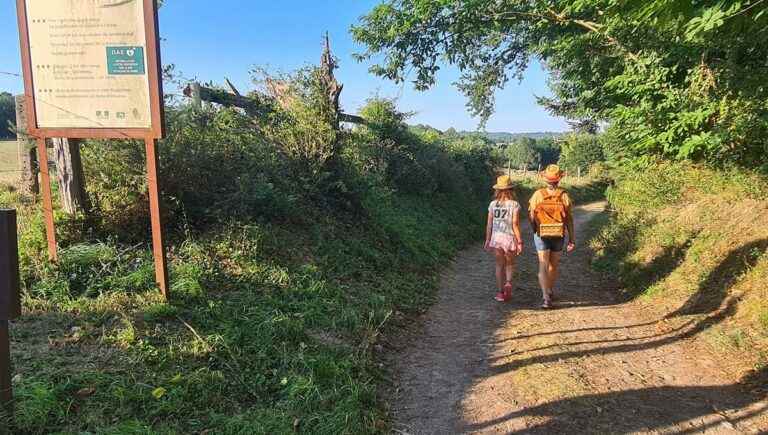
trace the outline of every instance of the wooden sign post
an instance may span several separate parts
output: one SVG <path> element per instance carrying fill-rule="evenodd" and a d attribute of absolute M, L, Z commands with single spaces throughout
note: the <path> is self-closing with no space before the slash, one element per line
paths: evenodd
<path fill-rule="evenodd" d="M 72 6 L 72 2 L 43 0 L 17 0 L 17 7 L 29 135 L 37 139 L 39 165 L 42 178 L 43 206 L 50 259 L 57 262 L 57 249 L 46 145 L 47 138 L 89 139 L 136 139 L 145 141 L 147 156 L 147 177 L 150 202 L 152 235 L 157 284 L 164 296 L 168 298 L 168 275 L 162 228 L 162 209 L 159 195 L 156 144 L 164 135 L 163 97 L 156 0 L 92 0 Z"/>

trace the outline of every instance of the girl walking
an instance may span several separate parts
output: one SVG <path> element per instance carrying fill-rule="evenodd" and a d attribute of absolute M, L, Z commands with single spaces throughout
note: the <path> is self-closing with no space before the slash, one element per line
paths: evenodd
<path fill-rule="evenodd" d="M 496 261 L 495 270 L 498 292 L 494 299 L 503 303 L 511 298 L 513 286 L 512 282 L 516 264 L 516 257 L 521 254 L 523 247 L 519 223 L 520 211 L 520 206 L 515 197 L 512 182 L 509 176 L 500 176 L 493 188 L 495 192 L 495 199 L 489 204 L 486 230 L 485 249 L 494 252 Z"/>

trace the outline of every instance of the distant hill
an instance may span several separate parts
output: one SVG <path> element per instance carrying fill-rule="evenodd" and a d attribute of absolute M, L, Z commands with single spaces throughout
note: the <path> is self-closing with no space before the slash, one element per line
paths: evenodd
<path fill-rule="evenodd" d="M 538 132 L 520 133 L 498 132 L 468 132 L 465 131 L 458 133 L 462 135 L 481 135 L 486 137 L 493 142 L 511 142 L 517 139 L 525 137 L 535 139 L 559 137 L 565 134 L 561 132 Z"/>

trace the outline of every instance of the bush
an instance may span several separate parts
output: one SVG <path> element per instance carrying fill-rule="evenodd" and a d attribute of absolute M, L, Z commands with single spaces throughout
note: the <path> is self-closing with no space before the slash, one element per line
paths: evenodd
<path fill-rule="evenodd" d="M 564 136 L 561 140 L 561 152 L 559 164 L 573 175 L 577 173 L 579 169 L 585 174 L 592 165 L 604 161 L 605 159 L 601 137 L 597 135 L 572 133 Z"/>
<path fill-rule="evenodd" d="M 144 150 L 141 142 L 91 141 L 84 146 L 83 155 L 88 187 L 96 207 L 85 223 L 57 214 L 61 259 L 56 266 L 47 263 L 41 213 L 34 208 L 21 206 L 20 247 L 27 319 L 14 330 L 34 355 L 34 367 L 19 382 L 21 417 L 16 428 L 22 433 L 72 432 L 111 433 L 136 432 L 185 433 L 212 431 L 287 433 L 297 429 L 309 433 L 372 433 L 386 426 L 375 395 L 381 378 L 371 348 L 392 319 L 421 310 L 433 299 L 436 271 L 459 247 L 481 235 L 487 195 L 491 180 L 488 149 L 483 142 L 446 136 L 434 129 L 412 129 L 405 125 L 393 104 L 379 102 L 369 111 L 375 123 L 352 131 L 335 128 L 334 121 L 310 102 L 319 97 L 317 82 L 310 71 L 296 77 L 286 105 L 256 126 L 251 118 L 236 110 L 212 107 L 199 111 L 170 106 L 166 111 L 168 135 L 159 145 L 162 195 L 167 208 L 171 304 L 164 304 L 155 287 L 148 225 Z M 18 203 L 18 197 L 6 192 L 0 201 Z"/>
<path fill-rule="evenodd" d="M 403 192 L 425 195 L 438 193 L 463 195 L 467 188 L 476 193 L 487 191 L 487 185 L 492 175 L 491 168 L 491 159 L 488 142 L 478 138 L 443 134 L 435 129 L 420 127 L 407 127 L 404 122 L 410 114 L 399 112 L 392 100 L 373 98 L 361 110 L 361 115 L 368 121 L 365 127 L 360 128 L 357 132 L 368 151 L 368 156 L 364 158 L 370 161 L 368 167 L 377 169 L 392 186 Z"/>
<path fill-rule="evenodd" d="M 0 139 L 8 139 L 15 138 L 15 134 L 12 130 L 12 126 L 15 125 L 16 118 L 15 115 L 15 99 L 10 93 L 4 92 L 0 92 Z"/>

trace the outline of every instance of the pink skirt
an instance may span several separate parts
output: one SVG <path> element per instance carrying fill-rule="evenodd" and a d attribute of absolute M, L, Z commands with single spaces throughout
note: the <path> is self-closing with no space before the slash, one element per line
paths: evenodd
<path fill-rule="evenodd" d="M 517 243 L 516 239 L 513 235 L 502 233 L 496 233 L 492 234 L 489 246 L 496 249 L 500 249 L 508 253 L 517 253 Z"/>

